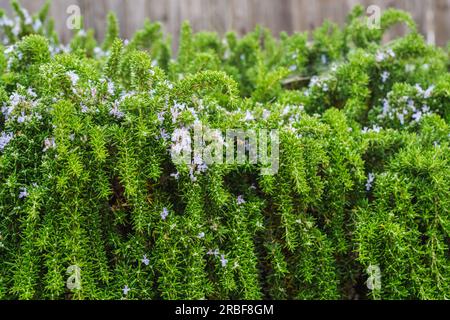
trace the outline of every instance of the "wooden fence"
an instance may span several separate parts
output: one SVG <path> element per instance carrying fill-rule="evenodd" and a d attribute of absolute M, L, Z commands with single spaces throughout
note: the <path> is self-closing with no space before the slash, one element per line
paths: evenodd
<path fill-rule="evenodd" d="M 290 32 L 310 30 L 322 24 L 326 18 L 338 23 L 342 23 L 350 9 L 355 5 L 359 3 L 367 7 L 372 4 L 377 5 L 382 9 L 393 7 L 409 11 L 417 22 L 422 33 L 432 42 L 442 45 L 449 41 L 450 31 L 450 0 L 52 0 L 51 15 L 55 18 L 57 28 L 64 40 L 70 39 L 71 31 L 66 26 L 66 21 L 69 16 L 66 11 L 69 6 L 74 4 L 79 6 L 87 27 L 96 29 L 97 38 L 102 39 L 104 34 L 106 13 L 111 10 L 117 14 L 121 25 L 121 35 L 125 38 L 130 37 L 136 29 L 140 28 L 146 18 L 163 23 L 165 31 L 172 34 L 176 47 L 180 25 L 185 20 L 190 20 L 195 31 L 204 30 L 217 31 L 221 33 L 230 30 L 234 30 L 241 34 L 253 29 L 257 23 L 270 28 L 277 34 L 282 31 Z M 45 0 L 20 0 L 28 10 L 35 11 L 43 4 Z M 9 0 L 0 0 L 0 7 L 10 10 Z M 392 37 L 404 31 L 402 27 L 397 27 L 391 33 Z"/>

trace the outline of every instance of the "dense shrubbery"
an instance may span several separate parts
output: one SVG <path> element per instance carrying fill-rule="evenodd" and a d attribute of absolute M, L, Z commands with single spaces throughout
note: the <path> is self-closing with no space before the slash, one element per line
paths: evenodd
<path fill-rule="evenodd" d="M 449 257 L 450 159 L 448 155 L 450 135 L 450 80 L 448 51 L 426 44 L 408 14 L 394 10 L 384 12 L 380 29 L 368 29 L 361 6 L 355 8 L 342 28 L 328 22 L 312 34 L 281 34 L 277 41 L 267 29 L 258 28 L 241 39 L 229 32 L 223 41 L 216 33 L 192 33 L 189 24 L 182 25 L 180 49 L 175 58 L 159 24 L 149 22 L 128 41 L 120 41 L 116 17 L 109 15 L 108 35 L 102 44 L 97 44 L 92 31 L 78 30 L 68 46 L 61 45 L 47 16 L 48 6 L 32 17 L 13 0 L 17 18 L 13 21 L 0 12 L 4 44 L 0 51 L 0 229 L 0 299 L 233 299 L 352 299 L 356 298 L 409 299 L 441 299 L 450 297 L 450 264 Z M 216 129 L 239 128 L 279 129 L 280 139 L 280 169 L 277 175 L 261 176 L 259 165 L 175 165 L 170 157 L 171 136 L 176 128 L 192 126 L 196 120 Z M 393 24 L 405 22 L 411 31 L 403 37 L 382 46 L 383 35 Z M 81 289 L 66 289 L 67 268 L 74 264 L 81 269 Z M 381 270 L 381 288 L 367 289 L 368 268 L 376 266 Z"/>

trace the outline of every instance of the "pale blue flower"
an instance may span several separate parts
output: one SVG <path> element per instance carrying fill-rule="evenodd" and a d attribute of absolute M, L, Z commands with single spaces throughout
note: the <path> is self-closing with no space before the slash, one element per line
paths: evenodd
<path fill-rule="evenodd" d="M 376 61 L 376 62 L 380 62 L 384 61 L 386 57 L 384 53 L 382 52 L 378 52 L 375 57 Z"/>
<path fill-rule="evenodd" d="M 168 141 L 170 137 L 170 134 L 167 133 L 165 129 L 166 128 L 162 128 L 161 130 L 160 128 L 160 138 L 165 141 Z"/>
<path fill-rule="evenodd" d="M 28 195 L 27 189 L 24 187 L 22 188 L 20 188 L 19 199 L 22 199 L 27 197 Z"/>
<path fill-rule="evenodd" d="M 22 111 L 20 116 L 17 118 L 17 122 L 20 123 L 24 123 L 26 121 L 26 117 L 24 112 Z"/>
<path fill-rule="evenodd" d="M 126 285 L 125 286 L 122 290 L 124 295 L 127 295 L 128 293 L 131 289 Z"/>
<path fill-rule="evenodd" d="M 203 163 L 197 166 L 197 172 L 199 173 L 203 173 L 207 171 L 208 167 L 206 163 Z"/>
<path fill-rule="evenodd" d="M 162 123 L 164 122 L 165 118 L 165 111 L 161 111 L 163 112 L 158 113 L 157 117 L 159 122 Z"/>
<path fill-rule="evenodd" d="M 122 119 L 124 117 L 124 113 L 120 111 L 118 107 L 118 103 L 116 101 L 113 105 L 112 110 L 111 108 L 110 115 L 111 115 L 119 119 Z"/>
<path fill-rule="evenodd" d="M 400 122 L 401 125 L 404 125 L 404 114 L 400 113 L 397 113 L 397 117 Z"/>
<path fill-rule="evenodd" d="M 196 165 L 201 165 L 203 162 L 202 156 L 200 154 L 196 153 L 194 155 L 193 164 Z"/>
<path fill-rule="evenodd" d="M 390 75 L 390 73 L 386 71 L 385 70 L 382 74 L 381 79 L 382 77 L 382 82 L 384 83 L 389 79 Z"/>
<path fill-rule="evenodd" d="M 73 86 L 76 86 L 79 80 L 79 76 L 73 71 L 70 71 L 66 73 L 69 77 L 71 81 Z"/>
<path fill-rule="evenodd" d="M 0 151 L 3 151 L 4 149 L 10 142 L 14 137 L 14 134 L 12 133 L 8 133 L 2 132 L 0 136 Z"/>
<path fill-rule="evenodd" d="M 107 90 L 110 95 L 114 95 L 115 89 L 114 83 L 110 81 L 109 81 L 107 85 Z"/>
<path fill-rule="evenodd" d="M 390 48 L 387 50 L 387 53 L 390 57 L 395 58 L 396 56 L 395 52 Z"/>
<path fill-rule="evenodd" d="M 242 195 L 239 195 L 237 199 L 237 204 L 240 205 L 244 204 L 246 202 L 243 197 Z"/>
<path fill-rule="evenodd" d="M 146 255 L 144 255 L 142 260 L 140 261 L 147 266 L 148 266 L 150 261 L 149 260 Z"/>
<path fill-rule="evenodd" d="M 374 125 L 372 131 L 377 132 L 375 133 L 379 133 L 380 132 L 382 128 L 376 125 Z"/>
<path fill-rule="evenodd" d="M 433 91 L 435 87 L 433 84 L 432 86 L 430 86 L 427 90 L 423 92 L 423 97 L 426 99 L 430 98 Z"/>
<path fill-rule="evenodd" d="M 220 252 L 219 253 L 219 249 L 215 249 L 214 252 L 211 248 L 207 253 L 207 255 L 213 255 L 217 257 L 218 256 Z"/>
<path fill-rule="evenodd" d="M 386 115 L 390 110 L 390 105 L 388 100 L 387 99 L 383 99 L 383 115 Z"/>
<path fill-rule="evenodd" d="M 422 112 L 420 111 L 418 111 L 412 115 L 412 118 L 417 122 L 419 122 L 422 117 Z"/>
<path fill-rule="evenodd" d="M 55 149 L 56 147 L 55 139 L 53 138 L 49 138 L 45 139 L 44 143 L 44 147 L 43 152 L 45 152 L 49 150 L 50 149 Z"/>
<path fill-rule="evenodd" d="M 226 266 L 228 262 L 228 261 L 229 260 L 225 259 L 225 255 L 223 254 L 222 253 L 221 257 L 220 261 L 221 260 L 222 267 L 226 267 Z"/>
<path fill-rule="evenodd" d="M 369 173 L 366 185 L 366 190 L 369 191 L 371 190 L 373 182 L 374 182 L 375 178 L 374 174 L 373 173 Z"/>
<path fill-rule="evenodd" d="M 254 116 L 252 114 L 248 109 L 246 112 L 246 114 L 244 120 L 247 121 L 252 121 L 254 120 Z"/>

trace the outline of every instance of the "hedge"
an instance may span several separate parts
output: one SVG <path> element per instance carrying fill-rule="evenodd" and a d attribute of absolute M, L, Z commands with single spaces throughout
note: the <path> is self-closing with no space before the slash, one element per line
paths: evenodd
<path fill-rule="evenodd" d="M 183 23 L 178 53 L 173 53 L 171 41 L 158 22 L 149 22 L 129 40 L 121 40 L 117 18 L 110 13 L 107 34 L 103 43 L 96 42 L 93 30 L 76 30 L 68 46 L 59 42 L 52 19 L 48 19 L 49 2 L 37 14 L 29 15 L 15 0 L 11 2 L 16 16 L 10 18 L 0 10 L 0 24 L 3 43 L 0 53 L 0 299 L 420 299 L 450 299 L 450 156 L 450 57 L 448 49 L 427 44 L 409 14 L 391 8 L 383 13 L 380 28 L 368 28 L 362 6 L 355 7 L 342 27 L 329 22 L 311 33 L 281 34 L 275 38 L 268 29 L 260 27 L 240 38 L 231 31 L 222 38 L 212 32 L 193 33 L 189 24 Z M 279 138 L 279 170 L 275 175 L 262 174 L 260 163 L 229 164 L 175 163 L 170 151 L 181 127 L 189 132 L 197 123 L 223 131 L 234 128 L 278 130 Z M 407 24 L 408 33 L 385 44 L 383 35 L 397 23 Z"/>

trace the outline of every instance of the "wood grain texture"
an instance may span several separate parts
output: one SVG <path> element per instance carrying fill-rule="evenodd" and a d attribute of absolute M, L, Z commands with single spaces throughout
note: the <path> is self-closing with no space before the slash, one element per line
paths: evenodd
<path fill-rule="evenodd" d="M 242 34 L 251 30 L 258 24 L 268 27 L 276 34 L 282 31 L 292 32 L 310 30 L 322 24 L 324 20 L 328 19 L 337 23 L 343 23 L 348 12 L 354 5 L 361 4 L 366 7 L 372 4 L 379 5 L 382 10 L 391 7 L 402 9 L 410 12 L 417 23 L 421 32 L 425 35 L 430 42 L 434 41 L 439 45 L 445 45 L 450 40 L 450 0 L 53 0 L 52 4 L 51 13 L 55 19 L 57 28 L 65 42 L 70 38 L 72 31 L 67 29 L 66 22 L 68 15 L 66 11 L 69 5 L 79 5 L 84 16 L 86 27 L 95 29 L 98 38 L 102 39 L 104 35 L 106 15 L 108 11 L 113 11 L 117 14 L 121 27 L 121 35 L 125 38 L 131 37 L 135 30 L 140 28 L 146 19 L 163 22 L 165 32 L 172 33 L 175 47 L 178 41 L 178 35 L 181 24 L 184 20 L 189 20 L 195 31 L 207 30 L 216 31 L 222 34 L 230 29 Z M 31 12 L 36 11 L 46 0 L 21 0 L 22 4 Z M 388 40 L 407 31 L 404 26 L 398 26 L 393 28 L 387 37 Z M 10 11 L 9 0 L 0 0 L 0 7 Z"/>

